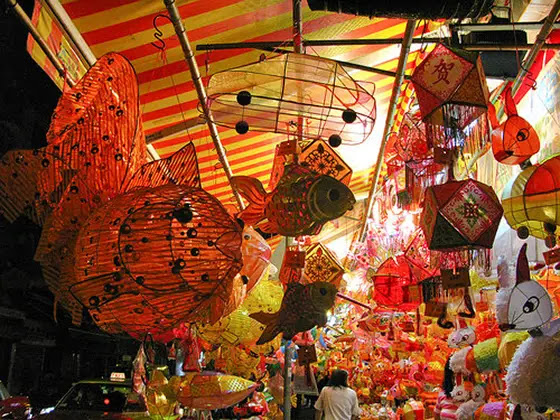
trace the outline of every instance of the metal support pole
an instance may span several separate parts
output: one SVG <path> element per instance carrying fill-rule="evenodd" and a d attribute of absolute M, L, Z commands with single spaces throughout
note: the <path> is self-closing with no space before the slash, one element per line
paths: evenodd
<path fill-rule="evenodd" d="M 291 374 L 292 352 L 293 348 L 289 346 L 289 342 L 286 340 L 284 355 L 284 389 L 283 396 L 284 420 L 290 420 L 291 416 Z"/>
<path fill-rule="evenodd" d="M 46 4 L 48 5 L 62 27 L 66 32 L 76 48 L 90 66 L 92 66 L 96 63 L 97 59 L 91 49 L 82 36 L 61 4 L 59 0 L 45 0 Z"/>
<path fill-rule="evenodd" d="M 245 207 L 241 196 L 238 192 L 231 184 L 231 180 L 233 174 L 227 158 L 225 150 L 221 142 L 219 134 L 207 102 L 207 96 L 195 58 L 187 36 L 186 30 L 183 24 L 177 7 L 174 0 L 163 0 L 167 9 L 183 51 L 184 56 L 189 68 L 191 75 L 203 113 L 219 159 L 227 178 L 230 183 L 233 193 L 238 205 L 241 210 Z"/>
<path fill-rule="evenodd" d="M 359 234 L 358 240 L 363 241 L 367 225 L 367 220 L 372 210 L 378 181 L 384 157 L 384 154 L 393 121 L 401 86 L 404 79 L 404 75 L 416 24 L 416 20 L 408 20 L 406 26 L 404 39 L 397 68 L 397 75 L 393 85 L 392 93 L 386 119 L 385 127 L 378 154 L 371 185 L 367 201 L 362 223 Z"/>
<path fill-rule="evenodd" d="M 515 29 L 516 30 L 539 30 L 543 27 L 543 22 L 517 22 L 513 23 L 489 24 L 482 23 L 478 24 L 462 24 L 450 25 L 450 30 L 456 30 L 468 32 L 469 31 L 507 31 Z M 553 26 L 554 30 L 560 28 L 560 23 L 555 23 Z"/>
<path fill-rule="evenodd" d="M 200 44 L 195 47 L 197 51 L 223 50 L 234 49 L 248 49 L 246 48 L 273 50 L 283 48 L 296 46 L 293 41 L 288 41 L 284 42 L 278 41 L 270 41 L 268 42 L 221 43 L 213 44 Z M 360 46 L 383 45 L 401 45 L 404 40 L 403 38 L 396 38 L 386 39 L 373 38 L 369 39 L 343 39 L 321 40 L 306 40 L 304 45 L 314 47 L 339 46 Z M 462 49 L 483 51 L 526 50 L 532 48 L 535 44 L 516 44 L 499 43 L 495 44 L 459 44 Z M 411 40 L 411 44 L 432 44 L 447 41 L 445 38 L 421 38 Z M 560 49 L 560 44 L 544 44 L 541 48 L 550 49 Z"/>
<path fill-rule="evenodd" d="M 15 370 L 15 366 L 17 354 L 17 343 L 13 341 L 11 348 L 9 367 L 7 382 L 7 387 L 10 393 L 13 393 L 14 380 Z"/>
<path fill-rule="evenodd" d="M 63 65 L 56 55 L 49 47 L 46 42 L 41 36 L 25 12 L 17 2 L 17 0 L 7 0 L 9 7 L 26 27 L 41 49 L 54 66 L 61 77 L 65 78 L 66 82 L 70 87 L 74 87 L 75 81 L 70 78 Z"/>
<path fill-rule="evenodd" d="M 523 62 L 523 64 L 512 86 L 512 95 L 515 95 L 521 85 L 522 82 L 536 58 L 538 53 L 545 44 L 546 39 L 552 30 L 560 13 L 560 0 L 556 0 L 549 14 L 543 23 L 540 31 L 536 38 L 535 42 L 532 48 L 528 53 Z"/>

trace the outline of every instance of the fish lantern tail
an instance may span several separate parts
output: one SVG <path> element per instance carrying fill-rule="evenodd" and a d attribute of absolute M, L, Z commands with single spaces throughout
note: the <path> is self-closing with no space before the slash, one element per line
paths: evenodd
<path fill-rule="evenodd" d="M 258 312 L 256 313 L 250 314 L 250 317 L 254 319 L 260 323 L 265 325 L 266 327 L 258 340 L 256 344 L 261 345 L 271 341 L 279 334 L 282 332 L 280 325 L 278 323 L 278 313 L 272 313 Z"/>
<path fill-rule="evenodd" d="M 245 223 L 249 225 L 254 226 L 265 218 L 265 214 L 266 199 L 268 195 L 260 181 L 254 178 L 246 176 L 234 176 L 231 180 L 232 187 L 238 190 L 242 197 L 248 201 L 248 207 L 239 213 L 238 217 Z"/>

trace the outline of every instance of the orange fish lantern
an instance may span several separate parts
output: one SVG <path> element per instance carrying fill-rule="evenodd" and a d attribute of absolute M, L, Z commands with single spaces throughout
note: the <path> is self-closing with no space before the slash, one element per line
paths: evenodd
<path fill-rule="evenodd" d="M 35 259 L 41 263 L 47 283 L 60 303 L 72 312 L 74 322 L 78 323 L 84 305 L 97 324 L 108 332 L 127 332 L 138 337 L 149 331 L 160 340 L 173 339 L 172 330 L 182 322 L 198 320 L 215 320 L 232 311 L 242 298 L 244 281 L 239 274 L 244 263 L 254 272 L 245 274 L 247 285 L 253 284 L 262 273 L 262 263 L 270 254 L 270 249 L 262 246 L 251 247 L 244 243 L 244 232 L 237 220 L 233 219 L 217 199 L 201 189 L 196 155 L 193 144 L 189 144 L 169 158 L 145 164 L 145 146 L 140 126 L 136 78 L 129 61 L 116 54 L 108 54 L 100 59 L 74 88 L 65 91 L 55 111 L 48 136 L 49 145 L 41 150 L 9 152 L 2 160 L 0 167 L 0 209 L 12 220 L 25 212 L 44 227 Z M 259 234 L 246 230 L 250 242 Z"/>
<path fill-rule="evenodd" d="M 236 176 L 232 178 L 232 184 L 249 203 L 248 207 L 240 213 L 239 217 L 247 224 L 260 227 L 264 232 L 280 234 L 286 236 L 314 235 L 319 233 L 326 222 L 338 218 L 352 208 L 356 201 L 352 192 L 346 185 L 336 179 L 326 175 L 319 175 L 300 165 L 293 164 L 286 167 L 283 175 L 275 188 L 271 193 L 267 193 L 259 180 L 246 176 Z"/>
<path fill-rule="evenodd" d="M 373 279 L 374 283 L 374 292 L 373 299 L 382 309 L 407 311 L 417 308 L 421 303 L 420 289 L 417 284 L 418 280 L 415 276 L 409 263 L 404 255 L 399 255 L 394 258 L 390 258 L 381 264 L 376 273 Z"/>
<path fill-rule="evenodd" d="M 107 54 L 101 58 L 73 88 L 64 91 L 53 114 L 47 137 L 48 145 L 40 150 L 15 150 L 3 155 L 0 166 L 0 210 L 11 222 L 23 214 L 43 227 L 41 238 L 34 258 L 40 262 L 45 280 L 58 301 L 71 312 L 74 323 L 81 323 L 82 307 L 70 293 L 60 273 L 74 269 L 73 250 L 77 234 L 92 211 L 123 191 L 131 175 L 135 173 L 146 160 L 146 149 L 141 125 L 136 76 L 130 63 L 123 57 L 117 54 Z"/>
<path fill-rule="evenodd" d="M 493 105 L 489 108 L 489 113 L 493 128 L 492 135 L 492 150 L 495 158 L 499 163 L 512 165 L 521 164 L 527 161 L 530 157 L 538 152 L 540 148 L 539 136 L 531 125 L 523 118 L 518 115 L 515 103 L 512 97 L 511 86 L 508 86 L 505 92 L 505 108 L 508 118 L 502 124 L 498 124 Z"/>
<path fill-rule="evenodd" d="M 491 248 L 503 213 L 503 209 L 495 193 L 491 187 L 475 180 L 469 179 L 460 181 L 450 181 L 444 184 L 428 187 L 421 219 L 421 226 L 424 232 L 430 250 L 441 250 L 461 248 Z"/>
<path fill-rule="evenodd" d="M 509 181 L 502 193 L 502 204 L 504 208 L 504 216 L 509 225 L 516 230 L 520 238 L 525 239 L 530 235 L 547 241 L 547 245 L 553 247 L 556 241 L 556 231 L 560 221 L 560 155 L 556 155 L 538 165 L 530 166 Z"/>
<path fill-rule="evenodd" d="M 178 386 L 177 399 L 182 405 L 192 409 L 207 410 L 213 410 L 220 409 L 232 406 L 243 400 L 258 388 L 258 384 L 240 377 L 223 374 L 216 372 L 205 371 L 200 373 L 187 373 L 182 379 Z"/>

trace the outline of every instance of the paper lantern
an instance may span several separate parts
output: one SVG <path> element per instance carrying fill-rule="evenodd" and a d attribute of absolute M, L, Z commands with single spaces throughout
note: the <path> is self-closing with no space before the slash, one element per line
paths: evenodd
<path fill-rule="evenodd" d="M 354 80 L 341 65 L 334 61 L 316 56 L 291 53 L 286 53 L 254 63 L 216 73 L 211 76 L 208 85 L 209 106 L 216 124 L 230 128 L 237 128 L 239 133 L 254 131 L 275 132 L 289 135 L 299 133 L 306 139 L 327 138 L 331 136 L 339 136 L 341 142 L 347 144 L 361 143 L 371 134 L 375 120 L 375 100 L 371 93 L 373 85 L 366 90 L 361 83 Z"/>
<path fill-rule="evenodd" d="M 48 146 L 35 150 L 16 150 L 8 152 L 2 159 L 0 166 L 0 210 L 11 222 L 23 213 L 43 228 L 35 259 L 40 262 L 45 280 L 58 302 L 72 314 L 73 322 L 77 324 L 81 323 L 82 307 L 69 292 L 62 272 L 73 269 L 73 249 L 77 234 L 92 211 L 123 191 L 129 179 L 146 160 L 146 147 L 140 121 L 140 111 L 137 80 L 133 67 L 123 56 L 113 53 L 102 56 L 75 86 L 64 91 L 54 111 L 47 136 Z"/>
<path fill-rule="evenodd" d="M 307 249 L 305 258 L 304 283 L 324 282 L 334 284 L 337 288 L 339 287 L 344 273 L 344 269 L 338 260 L 329 249 L 320 243 L 316 243 Z"/>
<path fill-rule="evenodd" d="M 374 277 L 374 291 L 373 300 L 381 307 L 386 309 L 406 311 L 415 309 L 421 304 L 420 288 L 415 293 L 413 289 L 408 286 L 416 286 L 418 280 L 414 275 L 411 267 L 404 255 L 400 255 L 396 257 L 388 259 L 382 263 Z"/>
<path fill-rule="evenodd" d="M 329 176 L 338 180 L 347 185 L 350 183 L 352 175 L 352 169 L 323 139 L 319 138 L 314 140 L 304 148 L 298 158 L 298 163 L 316 173 Z"/>
<path fill-rule="evenodd" d="M 238 403 L 250 395 L 258 387 L 257 383 L 235 376 L 222 374 L 217 372 L 206 371 L 201 373 L 188 373 L 182 377 L 177 395 L 177 401 L 188 408 L 204 410 L 214 410 L 229 407 Z"/>
<path fill-rule="evenodd" d="M 491 248 L 503 213 L 502 207 L 492 188 L 480 182 L 469 179 L 461 181 L 451 181 L 444 184 L 432 186 L 427 189 L 424 204 L 424 208 L 421 219 L 421 226 L 425 234 L 429 249 L 434 250 L 448 250 L 460 248 Z"/>
<path fill-rule="evenodd" d="M 511 227 L 516 230 L 520 238 L 526 239 L 529 235 L 542 239 L 551 238 L 549 245 L 553 245 L 556 237 L 556 228 L 560 223 L 560 154 L 550 158 L 539 165 L 530 166 L 513 178 L 505 187 L 502 194 L 502 203 L 506 220 Z"/>
<path fill-rule="evenodd" d="M 438 44 L 430 54 L 415 68 L 411 79 L 415 89 L 423 121 L 430 124 L 463 129 L 473 121 L 486 112 L 489 95 L 481 60 L 479 54 L 462 50 L 450 48 L 442 44 Z"/>
<path fill-rule="evenodd" d="M 519 116 L 511 92 L 511 85 L 505 90 L 505 108 L 508 119 L 498 126 L 493 105 L 489 108 L 490 112 L 493 129 L 492 134 L 492 150 L 495 158 L 499 163 L 512 165 L 520 164 L 526 161 L 533 155 L 539 152 L 540 146 L 539 136 L 531 125 L 523 118 Z"/>

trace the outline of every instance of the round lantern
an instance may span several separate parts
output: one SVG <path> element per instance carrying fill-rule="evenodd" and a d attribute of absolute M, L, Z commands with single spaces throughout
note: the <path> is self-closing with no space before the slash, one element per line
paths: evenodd
<path fill-rule="evenodd" d="M 560 154 L 550 158 L 539 165 L 529 166 L 511 180 L 504 189 L 502 196 L 502 203 L 506 220 L 511 227 L 516 230 L 520 238 L 526 238 L 530 235 L 542 239 L 548 239 L 548 244 L 553 246 L 556 236 L 556 229 L 560 222 Z"/>

